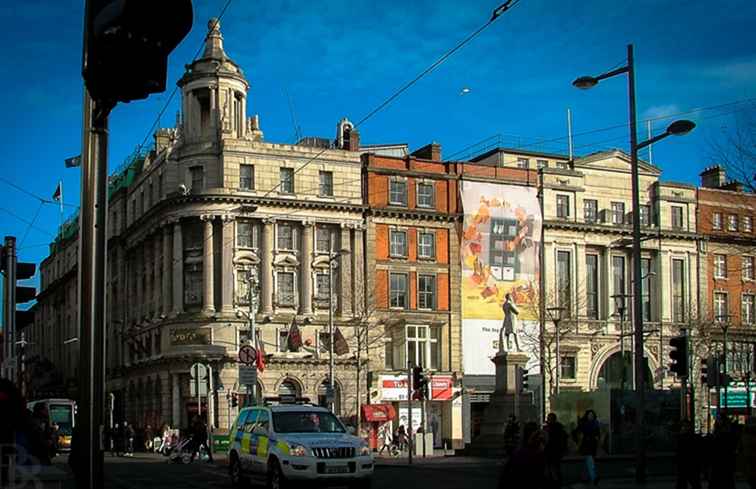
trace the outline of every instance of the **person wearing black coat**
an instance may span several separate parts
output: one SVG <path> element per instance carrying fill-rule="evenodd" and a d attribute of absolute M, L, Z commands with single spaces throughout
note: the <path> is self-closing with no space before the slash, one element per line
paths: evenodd
<path fill-rule="evenodd" d="M 561 487 L 562 480 L 561 471 L 561 461 L 567 451 L 568 437 L 566 430 L 562 424 L 558 422 L 557 417 L 555 413 L 550 413 L 547 417 L 547 421 L 544 430 L 546 438 L 545 452 L 546 468 L 548 482 L 550 486 L 555 489 Z"/>
<path fill-rule="evenodd" d="M 680 431 L 677 437 L 677 448 L 676 452 L 677 472 L 677 478 L 676 489 L 687 489 L 689 485 L 694 489 L 701 489 L 701 454 L 703 451 L 703 443 L 701 437 L 694 433 L 692 424 L 686 419 L 681 422 Z"/>
<path fill-rule="evenodd" d="M 598 485 L 598 479 L 595 461 L 600 438 L 600 426 L 595 411 L 588 409 L 578 423 L 577 431 L 580 437 L 580 443 L 579 448 L 580 454 L 584 456 L 587 475 L 589 483 L 593 485 Z"/>

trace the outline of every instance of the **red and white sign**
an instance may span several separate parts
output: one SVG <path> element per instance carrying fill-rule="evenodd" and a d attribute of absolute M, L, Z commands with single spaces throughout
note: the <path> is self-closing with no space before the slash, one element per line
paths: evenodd
<path fill-rule="evenodd" d="M 431 378 L 431 400 L 438 401 L 445 401 L 452 400 L 453 396 L 453 379 L 451 375 L 433 375 Z"/>
<path fill-rule="evenodd" d="M 381 388 L 381 401 L 407 401 L 408 380 L 406 375 L 382 375 L 379 377 Z"/>

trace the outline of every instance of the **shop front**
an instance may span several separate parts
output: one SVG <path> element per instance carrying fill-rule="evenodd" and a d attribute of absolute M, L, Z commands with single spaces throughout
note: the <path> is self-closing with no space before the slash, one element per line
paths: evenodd
<path fill-rule="evenodd" d="M 368 437 L 368 441 L 370 448 L 375 450 L 380 449 L 380 445 L 379 434 L 382 428 L 392 430 L 391 423 L 396 417 L 396 411 L 392 404 L 366 404 L 362 406 L 362 419 L 367 431 Z"/>

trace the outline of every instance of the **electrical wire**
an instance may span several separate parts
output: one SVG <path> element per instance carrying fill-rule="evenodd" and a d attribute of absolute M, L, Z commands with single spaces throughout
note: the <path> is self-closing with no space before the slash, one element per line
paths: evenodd
<path fill-rule="evenodd" d="M 43 206 L 45 205 L 44 202 L 40 202 L 40 203 L 32 220 L 27 226 L 23 235 L 19 243 L 19 246 L 22 246 L 29 232 L 36 222 L 37 219 Z"/>
<path fill-rule="evenodd" d="M 34 223 L 16 214 L 12 211 L 4 207 L 0 207 L 0 211 L 3 211 L 22 222 L 28 225 L 33 229 L 46 234 L 55 238 L 55 234 L 48 231 L 35 226 Z"/>

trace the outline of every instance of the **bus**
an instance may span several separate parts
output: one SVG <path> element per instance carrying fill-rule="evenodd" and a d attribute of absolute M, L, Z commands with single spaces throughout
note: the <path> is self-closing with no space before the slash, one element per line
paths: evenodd
<path fill-rule="evenodd" d="M 43 399 L 34 401 L 27 403 L 27 407 L 30 411 L 34 411 L 34 406 L 41 402 L 46 405 L 48 413 L 48 423 L 52 426 L 57 426 L 57 447 L 58 451 L 70 451 L 73 429 L 75 425 L 76 405 L 75 401 L 68 399 Z"/>

